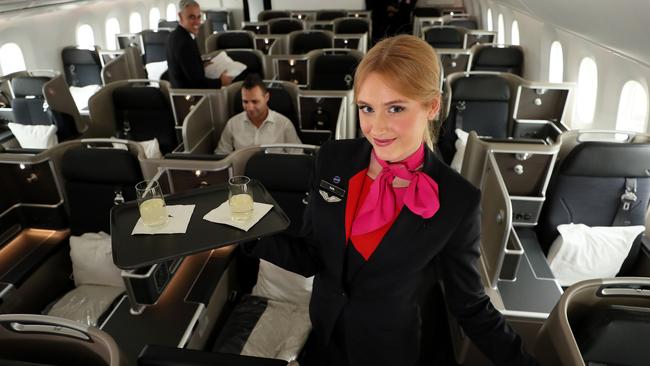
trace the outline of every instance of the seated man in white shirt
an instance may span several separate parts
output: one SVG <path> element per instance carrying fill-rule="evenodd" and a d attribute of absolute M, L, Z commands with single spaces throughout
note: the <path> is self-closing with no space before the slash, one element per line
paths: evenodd
<path fill-rule="evenodd" d="M 300 144 L 301 142 L 291 121 L 286 117 L 268 108 L 268 103 L 270 95 L 263 82 L 257 74 L 251 74 L 246 77 L 241 90 L 242 102 L 244 111 L 230 118 L 227 122 L 222 134 L 215 154 L 228 154 L 237 149 L 253 145 L 284 143 Z"/>

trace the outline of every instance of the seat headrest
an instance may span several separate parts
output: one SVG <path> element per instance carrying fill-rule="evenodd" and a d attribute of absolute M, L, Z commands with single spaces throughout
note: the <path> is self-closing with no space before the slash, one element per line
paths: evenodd
<path fill-rule="evenodd" d="M 287 34 L 293 31 L 299 30 L 303 29 L 303 24 L 300 20 L 291 18 L 279 18 L 271 22 L 269 26 L 269 30 L 271 34 Z"/>
<path fill-rule="evenodd" d="M 48 77 L 22 76 L 19 76 L 12 79 L 12 84 L 11 84 L 14 95 L 18 98 L 28 96 L 43 96 L 43 85 L 51 79 Z"/>
<path fill-rule="evenodd" d="M 477 23 L 475 20 L 469 19 L 459 19 L 455 20 L 452 20 L 444 24 L 461 27 L 468 29 L 477 29 Z"/>
<path fill-rule="evenodd" d="M 254 42 L 253 38 L 250 34 L 243 32 L 224 32 L 219 34 L 217 38 L 217 49 L 244 48 L 254 48 Z"/>
<path fill-rule="evenodd" d="M 84 65 L 100 65 L 99 58 L 94 50 L 85 49 L 81 49 L 74 47 L 67 47 L 62 50 L 62 57 L 63 63 L 67 64 Z"/>
<path fill-rule="evenodd" d="M 66 180 L 108 184 L 135 184 L 142 180 L 142 176 L 140 167 L 136 157 L 128 151 L 119 149 L 89 148 L 82 146 L 78 146 L 67 150 L 64 154 L 62 160 L 62 174 Z"/>
<path fill-rule="evenodd" d="M 173 29 L 175 28 L 179 25 L 178 21 L 172 21 L 164 20 L 160 20 L 158 24 L 158 28 L 166 28 Z"/>
<path fill-rule="evenodd" d="M 471 101 L 510 101 L 510 89 L 506 80 L 498 76 L 484 75 L 475 75 L 468 77 L 463 77 L 454 81 L 451 87 L 452 91 L 452 101 L 462 100 Z"/>
<path fill-rule="evenodd" d="M 115 108 L 126 110 L 164 109 L 168 108 L 169 103 L 160 89 L 153 87 L 144 87 L 122 86 L 114 89 L 113 94 L 113 100 Z"/>
<path fill-rule="evenodd" d="M 354 72 L 359 62 L 356 57 L 349 54 L 321 54 L 314 61 L 314 73 L 324 72 L 333 73 L 331 72 L 344 73 L 352 73 L 354 76 Z"/>
<path fill-rule="evenodd" d="M 286 11 L 265 11 L 259 14 L 259 21 L 267 21 L 272 19 L 281 18 L 286 18 L 290 17 L 290 13 Z"/>
<path fill-rule="evenodd" d="M 332 48 L 332 39 L 329 34 L 321 31 L 306 31 L 297 34 L 294 36 L 291 48 L 291 54 L 303 54 L 315 49 Z"/>
<path fill-rule="evenodd" d="M 166 44 L 171 32 L 165 29 L 156 31 L 152 30 L 145 30 L 141 32 L 142 37 L 145 44 Z"/>
<path fill-rule="evenodd" d="M 454 28 L 429 28 L 425 33 L 425 38 L 428 43 L 443 44 L 441 43 L 450 44 L 462 44 L 463 40 L 463 36 L 461 32 Z"/>
<path fill-rule="evenodd" d="M 650 144 L 621 143 L 609 142 L 600 142 L 591 141 L 581 143 L 572 149 L 561 164 L 560 170 L 560 174 L 575 176 L 614 177 L 650 177 Z"/>
<path fill-rule="evenodd" d="M 484 47 L 479 50 L 475 57 L 474 65 L 487 66 L 517 66 L 523 64 L 523 53 L 521 49 L 517 47 Z"/>
<path fill-rule="evenodd" d="M 335 32 L 345 34 L 364 33 L 369 31 L 369 26 L 368 22 L 362 19 L 358 18 L 352 18 L 348 19 L 344 19 L 336 23 L 335 28 Z"/>
<path fill-rule="evenodd" d="M 248 160 L 245 171 L 246 176 L 260 180 L 268 191 L 285 191 L 306 192 L 309 188 L 309 178 L 313 165 L 313 156 L 309 155 L 295 154 L 281 154 L 265 153 L 262 150 L 254 155 Z"/>
<path fill-rule="evenodd" d="M 295 103 L 293 99 L 286 89 L 280 86 L 274 86 L 266 88 L 270 94 L 268 105 L 269 108 L 283 115 L 296 124 L 297 124 L 297 119 Z M 241 99 L 241 88 L 234 96 L 232 102 L 234 107 L 233 109 L 236 114 L 242 112 L 243 110 Z"/>
<path fill-rule="evenodd" d="M 316 16 L 317 20 L 320 21 L 328 21 L 344 17 L 347 15 L 345 11 L 319 11 Z"/>
<path fill-rule="evenodd" d="M 243 63 L 248 67 L 245 71 L 252 71 L 257 72 L 261 74 L 262 69 L 263 65 L 263 61 L 256 53 L 245 50 L 226 50 L 227 55 L 235 61 Z"/>

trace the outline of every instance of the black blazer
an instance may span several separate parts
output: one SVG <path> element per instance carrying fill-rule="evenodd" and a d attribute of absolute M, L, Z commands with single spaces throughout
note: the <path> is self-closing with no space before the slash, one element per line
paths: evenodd
<path fill-rule="evenodd" d="M 348 292 L 344 291 L 342 278 L 345 252 L 345 211 L 347 192 L 340 202 L 326 202 L 318 191 L 321 180 L 347 190 L 348 180 L 358 172 L 368 167 L 372 147 L 365 139 L 329 141 L 321 147 L 316 159 L 303 226 L 304 238 L 273 237 L 261 240 L 254 248 L 256 254 L 289 270 L 308 276 L 315 274 L 310 309 L 310 315 L 313 327 L 312 339 L 320 349 L 326 349 L 340 314 L 344 314 L 345 340 L 350 365 L 416 365 L 420 352 L 420 335 L 421 327 L 418 291 L 421 281 L 432 280 L 423 276 L 426 268 L 435 258 L 444 283 L 445 296 L 450 310 L 476 345 L 498 365 L 526 365 L 535 363 L 522 349 L 521 339 L 512 330 L 498 311 L 494 309 L 484 290 L 478 269 L 480 230 L 480 191 L 438 159 L 430 150 L 426 149 L 423 171 L 435 180 L 439 187 L 440 209 L 431 219 L 424 219 L 413 213 L 405 206 L 371 257 L 356 274 Z"/>
<path fill-rule="evenodd" d="M 219 79 L 209 79 L 205 77 L 203 62 L 196 42 L 188 31 L 179 25 L 175 30 L 171 32 L 168 40 L 166 53 L 167 57 L 168 69 L 169 78 L 173 88 L 194 88 L 198 89 L 203 88 L 221 88 L 221 83 Z"/>

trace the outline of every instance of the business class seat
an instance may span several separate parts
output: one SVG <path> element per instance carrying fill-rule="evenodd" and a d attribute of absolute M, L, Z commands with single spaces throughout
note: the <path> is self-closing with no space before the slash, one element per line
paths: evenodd
<path fill-rule="evenodd" d="M 144 65 L 151 63 L 156 62 L 166 61 L 166 57 L 167 41 L 171 32 L 166 29 L 161 29 L 156 31 L 152 30 L 144 30 L 141 32 L 144 50 Z"/>
<path fill-rule="evenodd" d="M 304 30 L 304 23 L 300 20 L 292 18 L 275 18 L 268 21 L 270 34 L 288 34 L 294 31 L 300 30 Z"/>
<path fill-rule="evenodd" d="M 312 51 L 312 60 L 310 64 L 310 89 L 315 90 L 350 90 L 353 85 L 354 73 L 363 56 L 360 51 L 352 50 L 323 50 L 319 51 Z"/>
<path fill-rule="evenodd" d="M 321 10 L 323 11 L 318 11 L 316 15 L 316 20 L 319 21 L 330 21 L 334 20 L 338 18 L 342 18 L 347 16 L 347 12 L 342 10 Z"/>
<path fill-rule="evenodd" d="M 504 138 L 508 136 L 511 122 L 510 118 L 511 90 L 508 81 L 497 73 L 457 73 L 449 76 L 447 80 L 451 91 L 449 114 L 441 127 L 439 147 L 445 161 L 450 163 L 455 151 L 456 129 L 467 131 L 476 131 L 479 136 L 485 136 L 497 138 Z"/>
<path fill-rule="evenodd" d="M 80 135 L 77 126 L 78 113 L 66 84 L 61 75 L 57 75 L 53 78 L 45 76 L 25 76 L 14 77 L 11 82 L 11 87 L 14 98 L 12 102 L 12 107 L 15 123 L 25 125 L 55 125 L 57 129 L 56 134 L 59 142 L 76 138 Z"/>
<path fill-rule="evenodd" d="M 289 34 L 289 46 L 290 54 L 297 55 L 305 54 L 312 50 L 321 49 L 332 48 L 333 44 L 333 37 L 332 32 L 315 30 L 304 30 L 300 31 L 294 31 Z"/>
<path fill-rule="evenodd" d="M 124 357 L 119 348 L 111 336 L 97 328 L 85 326 L 78 323 L 61 318 L 37 315 L 15 314 L 5 314 L 0 316 L 0 365 L 30 366 L 75 365 L 122 366 L 134 365 Z"/>
<path fill-rule="evenodd" d="M 119 269 L 114 266 L 110 250 L 111 245 L 109 236 L 97 233 L 110 234 L 110 211 L 116 205 L 136 199 L 135 185 L 142 180 L 142 174 L 137 155 L 141 152 L 135 145 L 122 142 L 116 148 L 111 141 L 99 143 L 89 141 L 66 149 L 60 161 L 65 193 L 70 216 L 70 232 L 75 238 L 70 239 L 70 256 L 72 260 L 73 274 L 76 287 L 53 302 L 46 310 L 48 315 L 63 317 L 86 325 L 99 326 L 117 300 L 125 290 L 123 281 L 119 275 Z"/>
<path fill-rule="evenodd" d="M 583 141 L 571 148 L 566 156 L 560 160 L 551 178 L 547 192 L 547 198 L 541 213 L 534 237 L 530 231 L 522 240 L 537 239 L 544 252 L 548 252 L 551 245 L 558 235 L 557 225 L 573 223 L 591 226 L 619 226 L 644 225 L 650 197 L 650 176 L 648 176 L 648 161 L 650 161 L 650 143 L 632 143 L 589 141 Z M 627 201 L 628 207 L 623 209 Z"/>
<path fill-rule="evenodd" d="M 174 116 L 170 105 L 169 90 L 162 82 L 159 86 L 145 85 L 135 82 L 124 82 L 104 93 L 95 95 L 100 98 L 96 103 L 106 103 L 108 108 L 112 110 L 114 129 L 119 137 L 135 141 L 144 141 L 156 138 L 163 155 L 175 149 L 178 144 L 174 123 Z M 93 102 L 91 99 L 91 108 Z"/>
<path fill-rule="evenodd" d="M 230 31 L 222 32 L 210 35 L 206 40 L 206 52 L 210 53 L 217 50 L 232 49 L 255 49 L 254 34 L 252 31 L 237 30 L 235 31 Z"/>
<path fill-rule="evenodd" d="M 66 81 L 69 86 L 82 87 L 90 85 L 101 85 L 102 83 L 100 74 L 101 70 L 101 64 L 97 52 L 93 50 L 78 48 L 75 46 L 68 46 L 63 49 L 61 54 Z"/>
<path fill-rule="evenodd" d="M 523 76 L 524 54 L 521 46 L 511 45 L 502 45 L 480 44 L 472 47 L 472 53 L 470 71 L 491 71 L 506 72 L 521 76 Z"/>
<path fill-rule="evenodd" d="M 274 19 L 281 18 L 289 18 L 291 14 L 287 11 L 269 10 L 264 10 L 258 14 L 258 21 L 262 22 L 267 21 Z"/>
<path fill-rule="evenodd" d="M 464 48 L 464 41 L 467 30 L 463 28 L 451 26 L 430 26 L 423 29 L 423 37 L 425 41 L 435 48 L 443 48 L 460 49 Z"/>
<path fill-rule="evenodd" d="M 650 364 L 650 353 L 647 349 L 647 341 L 650 337 L 650 280 L 646 277 L 625 277 L 627 278 L 598 279 L 579 282 L 568 288 L 541 328 L 535 346 L 535 356 L 542 366 L 642 366 Z"/>

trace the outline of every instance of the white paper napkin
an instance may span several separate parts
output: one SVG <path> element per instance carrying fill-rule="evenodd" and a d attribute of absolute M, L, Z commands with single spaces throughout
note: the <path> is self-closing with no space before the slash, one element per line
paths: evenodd
<path fill-rule="evenodd" d="M 154 227 L 150 227 L 144 224 L 141 218 L 139 218 L 132 232 L 132 235 L 141 234 L 162 234 L 185 233 L 191 218 L 195 205 L 172 205 L 170 206 L 166 206 L 168 215 L 168 221 L 162 225 Z"/>
<path fill-rule="evenodd" d="M 250 219 L 245 222 L 237 222 L 232 220 L 228 201 L 226 201 L 218 207 L 207 213 L 203 218 L 208 221 L 218 223 L 224 224 L 235 227 L 242 230 L 247 231 L 253 226 L 273 208 L 273 205 L 264 203 L 254 202 L 253 211 Z"/>

